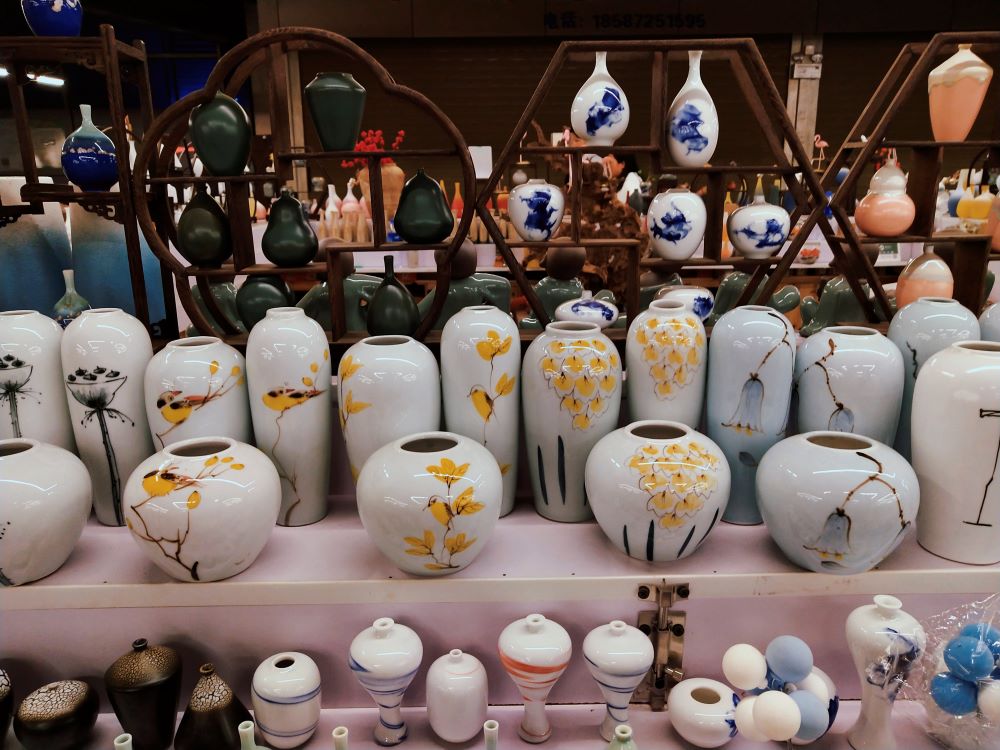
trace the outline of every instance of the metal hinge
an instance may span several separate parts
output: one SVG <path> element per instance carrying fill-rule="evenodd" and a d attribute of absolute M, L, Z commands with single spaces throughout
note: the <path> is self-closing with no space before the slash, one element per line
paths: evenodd
<path fill-rule="evenodd" d="M 688 584 L 670 584 L 663 581 L 659 584 L 646 584 L 638 586 L 637 595 L 640 600 L 656 603 L 657 609 L 640 611 L 637 627 L 649 636 L 654 646 L 654 662 L 650 671 L 635 692 L 633 700 L 639 703 L 649 703 L 653 711 L 664 711 L 667 692 L 683 678 L 682 660 L 686 619 L 686 612 L 671 609 L 677 602 L 688 598 L 690 592 Z"/>

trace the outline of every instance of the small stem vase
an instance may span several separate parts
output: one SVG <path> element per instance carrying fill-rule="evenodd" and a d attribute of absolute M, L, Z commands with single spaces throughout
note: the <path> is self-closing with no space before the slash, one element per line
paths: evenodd
<path fill-rule="evenodd" d="M 601 738 L 612 743 L 610 747 L 614 748 L 618 735 L 617 730 L 628 723 L 628 706 L 634 691 L 652 666 L 654 655 L 652 643 L 647 635 L 622 621 L 617 620 L 590 631 L 584 640 L 583 652 L 587 667 L 599 686 L 608 709 L 600 728 Z"/>

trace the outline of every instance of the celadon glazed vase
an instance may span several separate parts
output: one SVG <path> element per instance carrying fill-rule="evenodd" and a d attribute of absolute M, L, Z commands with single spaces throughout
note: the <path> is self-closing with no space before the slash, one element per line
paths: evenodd
<path fill-rule="evenodd" d="M 445 742 L 456 743 L 468 742 L 481 732 L 487 715 L 488 705 L 488 687 L 487 674 L 482 662 L 474 656 L 457 649 L 453 649 L 430 664 L 426 678 L 426 695 L 428 722 L 436 735 Z"/>
<path fill-rule="evenodd" d="M 273 463 L 281 479 L 282 501 L 278 524 L 285 526 L 299 526 L 314 523 L 326 516 L 330 481 L 330 449 L 332 417 L 331 370 L 328 341 L 322 328 L 298 307 L 281 307 L 268 310 L 264 319 L 253 328 L 247 342 L 247 374 L 252 422 L 257 444 Z"/>
<path fill-rule="evenodd" d="M 75 275 L 73 270 L 67 269 L 62 271 L 65 285 L 65 293 L 54 304 L 51 312 L 52 316 L 63 329 L 84 310 L 90 307 L 90 303 L 78 293 L 75 287 Z"/>
<path fill-rule="evenodd" d="M 713 99 L 702 82 L 700 70 L 702 51 L 692 50 L 688 52 L 689 68 L 687 79 L 671 104 L 667 114 L 668 129 L 667 140 L 671 158 L 681 167 L 702 167 L 711 160 L 718 142 L 719 130 L 719 121 Z"/>
<path fill-rule="evenodd" d="M 420 314 L 416 303 L 408 289 L 395 277 L 393 256 L 387 254 L 384 258 L 385 269 L 383 280 L 374 292 L 367 308 L 367 331 L 374 336 L 395 334 L 409 337 L 415 332 L 420 322 Z"/>
<path fill-rule="evenodd" d="M 91 118 L 91 105 L 83 103 L 80 107 L 82 121 L 81 126 L 67 137 L 62 148 L 61 162 L 63 171 L 68 180 L 84 191 L 109 191 L 119 181 L 118 164 L 114 142 L 95 126 Z"/>
<path fill-rule="evenodd" d="M 570 119 L 573 130 L 577 136 L 592 145 L 610 146 L 626 132 L 629 123 L 630 109 L 627 97 L 621 87 L 611 76 L 607 67 L 607 51 L 595 52 L 595 66 L 591 75 L 576 94 L 571 107 Z"/>
<path fill-rule="evenodd" d="M 238 726 L 244 722 L 252 722 L 252 717 L 230 686 L 217 674 L 213 665 L 209 663 L 200 666 L 199 677 L 177 730 L 174 745 L 175 750 L 242 750 Z"/>
<path fill-rule="evenodd" d="M 522 366 L 523 409 L 528 461 L 536 510 L 544 517 L 563 522 L 578 522 L 591 519 L 592 513 L 584 485 L 583 477 L 587 456 L 600 439 L 617 427 L 620 409 L 622 369 L 619 355 L 613 343 L 593 324 L 562 321 L 548 324 L 543 334 L 534 339 L 526 352 Z"/>
<path fill-rule="evenodd" d="M 349 151 L 354 149 L 358 138 L 365 105 L 366 90 L 350 73 L 336 72 L 320 72 L 304 89 L 313 122 L 324 150 L 329 151 Z"/>
<path fill-rule="evenodd" d="M 232 280 L 216 280 L 209 282 L 211 295 L 230 324 L 240 333 L 248 332 L 240 318 L 236 302 L 237 292 L 235 285 Z M 225 332 L 220 322 L 209 309 L 199 287 L 195 284 L 190 288 L 197 307 L 207 319 L 210 327 L 208 331 L 202 331 L 193 324 L 188 327 L 186 331 L 188 336 L 203 335 L 223 336 Z"/>
<path fill-rule="evenodd" d="M 412 244 L 431 244 L 444 241 L 451 233 L 454 226 L 455 218 L 448 206 L 440 185 L 426 174 L 422 169 L 418 169 L 415 175 L 406 181 L 401 192 L 393 223 L 396 233 L 406 242 Z"/>
<path fill-rule="evenodd" d="M 247 113 L 236 100 L 218 91 L 211 101 L 193 108 L 189 121 L 189 133 L 198 155 L 209 175 L 243 175 L 250 153 L 251 129 Z"/>
<path fill-rule="evenodd" d="M 598 685 L 605 702 L 607 710 L 599 731 L 602 738 L 607 741 L 614 740 L 616 727 L 628 724 L 628 705 L 634 691 L 642 681 L 653 664 L 654 654 L 652 643 L 649 636 L 620 620 L 616 620 L 589 631 L 583 643 L 583 654 L 588 670 Z"/>
<path fill-rule="evenodd" d="M 647 214 L 648 230 L 653 251 L 660 257 L 667 260 L 679 261 L 689 259 L 702 244 L 707 222 L 707 210 L 701 197 L 685 188 L 673 188 L 657 195 L 653 198 Z"/>
<path fill-rule="evenodd" d="M 606 750 L 638 750 L 638 746 L 633 738 L 633 731 L 631 727 L 626 725 L 621 725 L 615 728 L 611 739 Z"/>
<path fill-rule="evenodd" d="M 182 670 L 181 658 L 175 650 L 166 646 L 149 644 L 145 637 L 133 641 L 131 650 L 117 659 L 106 671 L 104 677 L 109 699 L 116 716 L 123 729 L 131 735 L 136 750 L 168 750 L 173 742 L 181 686 Z"/>
<path fill-rule="evenodd" d="M 971 44 L 960 44 L 957 52 L 931 71 L 928 77 L 928 91 L 931 125 L 935 140 L 942 141 L 964 141 L 970 132 L 982 105 L 993 73 L 992 68 L 971 50 Z"/>
<path fill-rule="evenodd" d="M 723 315 L 733 309 L 751 279 L 751 275 L 743 271 L 732 271 L 724 276 L 715 294 L 714 306 L 704 321 L 706 328 L 714 326 Z M 800 291 L 793 285 L 786 285 L 773 294 L 769 300 L 761 300 L 761 293 L 769 277 L 765 275 L 751 295 L 751 304 L 764 305 L 784 314 L 799 306 L 800 302 Z"/>
<path fill-rule="evenodd" d="M 530 179 L 510 191 L 508 203 L 508 214 L 512 224 L 520 237 L 527 241 L 549 241 L 561 224 L 565 206 L 565 197 L 560 189 L 542 179 Z"/>
<path fill-rule="evenodd" d="M 320 719 L 321 703 L 321 677 L 319 668 L 312 658 L 301 652 L 283 652 L 267 657 L 255 670 L 251 686 L 251 696 L 255 720 L 263 738 L 273 748 L 284 749 L 297 747 L 308 741 L 314 734 Z"/>
<path fill-rule="evenodd" d="M 499 275 L 488 273 L 476 273 L 477 261 L 476 246 L 467 238 L 462 244 L 451 262 L 450 272 L 450 281 L 444 305 L 433 325 L 434 330 L 443 329 L 451 318 L 463 309 L 472 306 L 492 305 L 509 315 L 511 302 L 511 286 L 510 281 Z M 417 304 L 420 319 L 428 315 L 433 305 L 436 295 L 433 289 Z M 440 263 L 446 250 L 439 249 L 435 251 L 435 262 Z M 348 298 L 345 280 L 345 303 Z"/>
<path fill-rule="evenodd" d="M 291 193 L 288 189 L 282 189 L 280 196 L 271 206 L 267 227 L 261 240 L 262 252 L 270 262 L 280 267 L 289 268 L 307 266 L 315 257 L 318 251 L 318 239 L 302 211 L 302 205 Z"/>
<path fill-rule="evenodd" d="M 185 207 L 177 223 L 177 249 L 183 258 L 193 265 L 210 268 L 217 268 L 232 255 L 232 243 L 228 217 L 215 199 L 208 192 L 205 185 L 199 185 L 194 196 Z"/>

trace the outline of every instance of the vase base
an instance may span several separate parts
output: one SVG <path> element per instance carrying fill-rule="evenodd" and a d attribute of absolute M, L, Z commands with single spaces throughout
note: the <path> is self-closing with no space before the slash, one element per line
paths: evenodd
<path fill-rule="evenodd" d="M 1000 559 L 994 560 L 975 561 L 966 559 L 959 559 L 959 557 L 936 551 L 923 542 L 918 536 L 918 543 L 921 548 L 933 555 L 942 559 L 961 564 L 967 565 L 988 566 L 1000 563 Z"/>
<path fill-rule="evenodd" d="M 552 733 L 551 727 L 546 728 L 545 733 L 540 735 L 533 733 L 525 728 L 523 724 L 518 727 L 518 735 L 523 741 L 532 744 L 540 744 L 549 740 Z"/>

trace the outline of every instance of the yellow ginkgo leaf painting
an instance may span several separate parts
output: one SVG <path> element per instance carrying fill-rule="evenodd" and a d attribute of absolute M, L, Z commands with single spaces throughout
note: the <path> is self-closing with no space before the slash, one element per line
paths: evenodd
<path fill-rule="evenodd" d="M 600 416 L 604 414 L 611 402 L 608 398 L 619 386 L 619 378 L 616 371 L 619 366 L 619 359 L 616 352 L 599 339 L 560 339 L 548 343 L 540 362 L 540 368 L 546 381 L 559 397 L 560 410 L 568 414 L 572 428 L 583 431 L 589 430 Z"/>
<path fill-rule="evenodd" d="M 642 362 L 648 366 L 655 396 L 660 400 L 673 400 L 684 388 L 695 380 L 705 361 L 705 336 L 699 321 L 692 314 L 678 317 L 649 317 L 643 326 L 637 326 L 629 343 L 640 346 Z"/>
<path fill-rule="evenodd" d="M 716 471 L 720 459 L 701 444 L 694 440 L 686 443 L 672 443 L 661 448 L 650 444 L 642 446 L 628 460 L 628 466 L 638 474 L 637 487 L 648 495 L 647 508 L 655 517 L 660 528 L 670 531 L 676 531 L 688 525 L 717 487 Z"/>
<path fill-rule="evenodd" d="M 475 411 L 483 421 L 483 435 L 482 444 L 487 447 L 489 443 L 488 429 L 491 423 L 497 421 L 496 404 L 498 399 L 510 396 L 515 392 L 516 376 L 503 372 L 495 381 L 496 359 L 510 352 L 513 339 L 511 335 L 501 336 L 496 330 L 489 330 L 485 338 L 474 342 L 475 349 L 481 359 L 490 364 L 488 372 L 484 372 L 482 382 L 471 387 L 468 397 Z"/>

